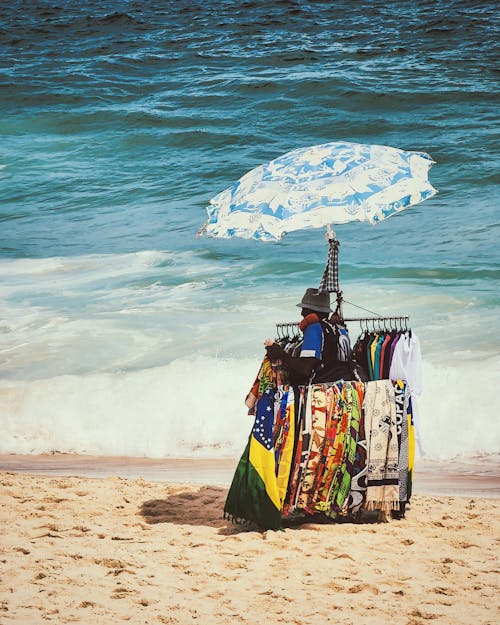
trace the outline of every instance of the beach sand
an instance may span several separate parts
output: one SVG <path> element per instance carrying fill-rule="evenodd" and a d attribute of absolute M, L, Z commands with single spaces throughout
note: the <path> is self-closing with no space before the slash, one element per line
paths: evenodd
<path fill-rule="evenodd" d="M 165 460 L 137 463 L 99 460 L 82 457 L 0 457 L 0 523 L 0 624 L 38 625 L 43 622 L 101 624 L 126 622 L 142 624 L 181 624 L 290 623 L 304 625 L 319 623 L 421 625 L 428 623 L 496 625 L 499 621 L 498 536 L 499 520 L 498 478 L 495 485 L 484 478 L 480 489 L 466 478 L 468 496 L 431 495 L 416 491 L 405 519 L 381 524 L 371 516 L 359 523 L 306 523 L 275 532 L 233 525 L 222 518 L 222 508 L 236 461 L 182 461 L 165 477 Z M 190 483 L 176 483 L 169 478 L 182 475 L 185 470 Z M 149 475 L 150 479 L 134 476 L 134 472 Z M 484 492 L 486 496 L 471 496 L 471 492 Z"/>

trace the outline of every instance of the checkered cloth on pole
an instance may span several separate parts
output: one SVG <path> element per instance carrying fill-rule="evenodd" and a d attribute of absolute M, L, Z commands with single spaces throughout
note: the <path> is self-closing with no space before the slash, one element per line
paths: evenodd
<path fill-rule="evenodd" d="M 327 263 L 323 275 L 321 282 L 318 289 L 319 293 L 330 292 L 338 292 L 340 291 L 338 275 L 338 255 L 339 241 L 335 239 L 329 239 L 329 247 Z"/>

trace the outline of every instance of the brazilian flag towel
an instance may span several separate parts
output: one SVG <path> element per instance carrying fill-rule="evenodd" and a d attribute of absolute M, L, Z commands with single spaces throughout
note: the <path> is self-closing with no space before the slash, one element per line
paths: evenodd
<path fill-rule="evenodd" d="M 274 399 L 274 391 L 271 387 L 262 393 L 257 402 L 255 420 L 253 428 L 246 447 L 236 469 L 227 497 L 224 509 L 225 517 L 237 522 L 251 521 L 265 529 L 278 529 L 282 528 L 281 517 L 281 506 L 279 490 L 277 482 L 275 457 L 273 445 Z"/>

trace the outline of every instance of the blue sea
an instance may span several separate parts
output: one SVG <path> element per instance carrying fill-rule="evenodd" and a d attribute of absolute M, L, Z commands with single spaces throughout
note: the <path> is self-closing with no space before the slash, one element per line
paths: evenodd
<path fill-rule="evenodd" d="M 303 289 L 319 284 L 328 252 L 323 229 L 291 233 L 278 243 L 194 237 L 206 219 L 208 201 L 254 167 L 295 148 L 333 141 L 353 141 L 427 152 L 435 162 L 429 178 L 440 194 L 375 226 L 359 222 L 336 227 L 346 316 L 364 316 L 365 309 L 386 315 L 409 315 L 423 353 L 424 390 L 419 402 L 424 453 L 433 460 L 488 458 L 500 450 L 499 227 L 499 16 L 497 2 L 456 0 L 387 1 L 231 0 L 12 2 L 0 4 L 0 453 L 70 452 L 84 454 L 159 457 L 238 457 L 252 426 L 243 403 L 263 356 L 263 339 L 276 335 L 276 322 L 296 320 Z M 354 321 L 348 326 L 353 343 L 361 330 Z"/>

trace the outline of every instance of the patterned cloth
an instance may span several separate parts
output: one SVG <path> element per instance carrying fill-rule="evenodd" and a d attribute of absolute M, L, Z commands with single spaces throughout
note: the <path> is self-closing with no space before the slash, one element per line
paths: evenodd
<path fill-rule="evenodd" d="M 314 488 L 316 480 L 316 473 L 321 454 L 321 450 L 324 442 L 326 418 L 326 394 L 323 385 L 314 385 L 309 387 L 311 423 L 311 431 L 310 442 L 307 456 L 307 460 L 303 471 L 300 492 L 297 501 L 297 507 L 302 509 L 312 514 L 314 510 L 311 506 L 311 502 L 314 497 Z"/>
<path fill-rule="evenodd" d="M 297 387 L 298 395 L 296 402 L 296 413 L 295 428 L 296 436 L 293 463 L 290 475 L 287 494 L 283 508 L 283 515 L 287 516 L 292 512 L 296 510 L 298 498 L 300 494 L 300 487 L 305 468 L 307 463 L 311 438 L 311 423 L 310 414 L 311 408 L 308 387 L 302 386 Z"/>
<path fill-rule="evenodd" d="M 408 453 L 409 447 L 408 442 L 408 402 L 409 400 L 406 383 L 401 380 L 393 381 L 395 393 L 396 415 L 396 420 L 399 454 L 399 466 L 398 471 L 400 510 L 403 514 L 408 499 L 408 474 L 409 458 Z"/>
<path fill-rule="evenodd" d="M 276 477 L 276 465 L 273 445 L 274 401 L 274 390 L 269 388 L 257 400 L 255 420 L 246 448 L 238 464 L 225 502 L 224 511 L 225 517 L 235 522 L 253 522 L 265 529 L 278 529 L 282 527 L 281 514 L 281 501 L 279 489 Z"/>
<path fill-rule="evenodd" d="M 367 447 L 364 422 L 364 414 L 360 420 L 358 438 L 356 448 L 354 464 L 353 463 L 350 491 L 348 501 L 348 513 L 355 516 L 360 511 L 364 504 L 366 494 L 367 466 L 366 462 L 367 456 Z M 364 403 L 365 383 L 355 382 L 354 386 L 358 395 L 359 405 L 362 407 Z"/>
<path fill-rule="evenodd" d="M 320 293 L 328 292 L 328 293 L 340 291 L 339 283 L 338 262 L 338 257 L 339 241 L 335 239 L 329 239 L 329 247 L 327 263 L 318 289 Z"/>
<path fill-rule="evenodd" d="M 404 381 L 377 380 L 365 383 L 344 381 L 311 384 L 307 386 L 278 385 L 269 362 L 265 358 L 254 385 L 256 416 L 249 442 L 239 463 L 226 501 L 225 514 L 229 519 L 254 521 L 262 528 L 279 528 L 283 518 L 295 513 L 310 515 L 321 513 L 331 518 L 358 514 L 362 509 L 404 513 L 405 504 L 410 500 L 415 448 L 410 389 Z"/>
<path fill-rule="evenodd" d="M 289 478 L 293 460 L 295 425 L 295 417 L 294 392 L 293 387 L 289 386 L 287 391 L 280 388 L 277 389 L 275 400 L 275 404 L 278 408 L 274 426 L 274 448 L 276 467 L 276 478 L 280 501 L 280 508 L 282 508 L 288 488 Z"/>
<path fill-rule="evenodd" d="M 394 388 L 390 380 L 381 380 L 366 383 L 364 403 L 365 429 L 367 444 L 367 489 L 365 506 L 367 510 L 379 510 L 386 512 L 399 509 L 399 488 L 398 484 L 399 468 L 398 445 Z"/>
<path fill-rule="evenodd" d="M 387 146 L 340 142 L 333 142 L 293 150 L 248 172 L 230 187 L 211 199 L 207 209 L 208 221 L 198 232 L 199 237 L 205 233 L 210 236 L 228 238 L 233 236 L 263 240 L 279 240 L 285 233 L 308 228 L 317 228 L 330 224 L 366 220 L 373 224 L 437 194 L 428 179 L 428 173 L 433 161 L 427 153 L 405 151 Z"/>
<path fill-rule="evenodd" d="M 340 464 L 337 478 L 337 482 L 332 490 L 331 497 L 331 513 L 336 515 L 340 513 L 345 514 L 347 510 L 348 500 L 349 495 L 359 433 L 361 417 L 361 407 L 356 390 L 351 383 L 347 382 L 343 384 L 342 393 L 345 413 L 347 418 L 347 427 L 345 435 L 344 452 L 341 464 Z"/>
<path fill-rule="evenodd" d="M 271 361 L 268 356 L 265 356 L 261 364 L 259 371 L 251 388 L 245 399 L 245 404 L 249 410 L 247 414 L 255 415 L 255 408 L 258 400 L 265 390 L 277 386 L 278 381 L 276 369 L 273 368 Z"/>

